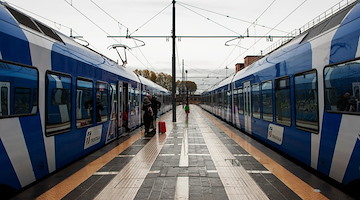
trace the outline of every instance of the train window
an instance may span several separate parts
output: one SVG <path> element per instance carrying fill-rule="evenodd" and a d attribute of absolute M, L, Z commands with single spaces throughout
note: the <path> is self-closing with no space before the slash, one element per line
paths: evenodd
<path fill-rule="evenodd" d="M 271 81 L 266 81 L 262 83 L 261 87 L 262 97 L 262 102 L 263 120 L 265 120 L 271 122 L 273 121 L 273 100 L 272 81 L 270 80 Z"/>
<path fill-rule="evenodd" d="M 324 69 L 325 93 L 325 107 L 326 111 L 331 112 L 337 112 L 351 114 L 360 114 L 360 60 L 354 60 L 345 63 L 329 66 Z"/>
<path fill-rule="evenodd" d="M 51 72 L 47 72 L 46 77 L 46 81 L 45 90 L 48 95 L 46 95 L 45 105 L 46 111 L 46 134 L 52 134 L 62 132 L 70 129 L 71 127 L 71 77 L 69 76 Z"/>
<path fill-rule="evenodd" d="M 135 89 L 135 103 L 134 101 L 135 105 L 135 106 L 139 106 L 139 102 L 140 92 L 138 89 Z"/>
<path fill-rule="evenodd" d="M 63 43 L 62 39 L 51 29 L 45 25 L 41 23 L 38 21 L 34 20 L 35 22 L 38 26 L 44 33 L 46 35 L 58 41 Z"/>
<path fill-rule="evenodd" d="M 36 31 L 41 32 L 39 29 L 31 19 L 25 15 L 21 13 L 9 6 L 6 6 L 6 7 L 19 23 L 32 29 Z"/>
<path fill-rule="evenodd" d="M 229 100 L 228 97 L 230 96 L 228 91 L 224 91 L 223 95 L 224 99 L 224 107 L 226 110 L 229 101 L 227 100 Z"/>
<path fill-rule="evenodd" d="M 20 88 L 16 87 L 14 91 L 14 98 L 15 102 L 14 103 L 14 114 L 24 114 L 31 113 L 32 108 L 31 101 L 31 89 L 29 88 Z"/>
<path fill-rule="evenodd" d="M 96 102 L 96 122 L 99 123 L 104 122 L 108 120 L 108 108 L 109 110 L 108 101 L 108 85 L 107 83 L 97 82 Z"/>
<path fill-rule="evenodd" d="M 297 128 L 302 128 L 313 131 L 318 131 L 319 127 L 318 116 L 318 95 L 317 80 L 317 76 L 316 71 L 312 71 L 299 74 L 295 75 L 294 79 L 295 83 L 295 119 Z"/>
<path fill-rule="evenodd" d="M 131 116 L 134 115 L 135 115 L 135 103 L 134 105 L 135 99 L 135 93 L 134 88 L 130 88 L 129 95 L 130 108 L 130 112 Z"/>
<path fill-rule="evenodd" d="M 275 80 L 275 92 L 276 112 L 276 119 L 277 123 L 287 126 L 291 126 L 291 116 L 290 95 L 290 90 L 289 77 L 283 77 L 285 78 L 280 78 Z"/>
<path fill-rule="evenodd" d="M 259 120 L 260 116 L 260 88 L 258 83 L 252 85 L 252 94 L 251 98 L 252 102 L 252 115 L 254 118 L 258 118 Z"/>
<path fill-rule="evenodd" d="M 244 103 L 243 94 L 243 90 L 244 89 L 240 88 L 238 90 L 238 102 L 239 102 L 238 106 L 238 110 L 239 114 L 244 114 Z"/>
<path fill-rule="evenodd" d="M 80 127 L 88 126 L 92 124 L 94 103 L 93 102 L 94 95 L 93 94 L 93 82 L 91 81 L 79 79 L 77 80 L 77 84 L 76 111 L 76 124 L 77 128 L 82 128 Z"/>
<path fill-rule="evenodd" d="M 234 107 L 234 111 L 238 110 L 239 101 L 237 100 L 239 100 L 238 97 L 238 90 L 234 89 L 232 93 L 233 93 L 233 101 L 234 99 L 233 103 Z"/>
<path fill-rule="evenodd" d="M 37 102 L 38 94 L 37 96 L 38 84 L 38 73 L 36 69 L 17 65 L 5 62 L 0 62 L 0 117 L 6 117 L 23 115 L 36 114 L 38 105 Z"/>
<path fill-rule="evenodd" d="M 218 97 L 217 102 L 218 100 L 218 106 L 221 107 L 222 107 L 223 101 L 222 97 L 222 93 L 220 92 L 218 92 Z"/>
<path fill-rule="evenodd" d="M 1 86 L 0 95 L 0 116 L 5 116 L 9 115 L 9 109 L 10 111 L 9 104 L 9 99 L 10 93 L 8 85 L 10 83 L 3 83 L 5 82 L 1 83 L 0 84 L 4 84 Z"/>
<path fill-rule="evenodd" d="M 110 117 L 111 119 L 115 119 L 116 117 L 116 112 L 118 100 L 117 100 L 118 98 L 116 86 L 115 84 L 111 84 L 110 87 L 110 114 L 111 112 Z"/>

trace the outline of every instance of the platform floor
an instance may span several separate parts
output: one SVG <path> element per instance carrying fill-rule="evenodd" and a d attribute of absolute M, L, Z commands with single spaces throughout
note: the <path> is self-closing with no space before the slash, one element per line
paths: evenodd
<path fill-rule="evenodd" d="M 204 199 L 208 200 L 217 199 L 223 200 L 228 199 L 272 199 L 276 200 L 287 199 L 353 199 L 344 193 L 290 161 L 203 110 L 198 106 L 190 105 L 191 112 L 187 117 L 181 106 L 177 107 L 177 122 L 172 123 L 172 113 L 167 113 L 158 120 L 165 121 L 167 126 L 167 132 L 163 134 L 157 134 L 152 137 L 144 137 L 142 128 L 135 130 L 128 136 L 120 138 L 94 153 L 37 183 L 17 195 L 12 199 L 82 199 L 140 199 Z"/>

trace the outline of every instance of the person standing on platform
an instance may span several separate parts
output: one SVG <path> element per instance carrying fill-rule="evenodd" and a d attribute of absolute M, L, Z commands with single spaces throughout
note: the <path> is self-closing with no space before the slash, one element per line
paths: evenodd
<path fill-rule="evenodd" d="M 184 108 L 186 114 L 187 116 L 190 112 L 190 108 L 188 103 L 187 103 Z"/>
<path fill-rule="evenodd" d="M 122 118 L 123 122 L 122 126 L 126 129 L 125 130 L 124 136 L 129 135 L 130 129 L 128 126 L 128 115 L 127 110 L 125 105 L 124 105 L 123 109 L 124 107 Z"/>
<path fill-rule="evenodd" d="M 147 96 L 151 102 L 151 106 L 154 114 L 154 121 L 156 120 L 158 112 L 159 111 L 161 106 L 161 102 L 156 99 L 156 97 L 149 94 Z"/>
<path fill-rule="evenodd" d="M 161 105 L 160 101 L 157 100 L 156 97 L 149 94 L 147 96 L 151 102 L 151 106 L 153 111 L 153 120 L 150 126 L 151 129 L 153 129 L 152 132 L 155 133 L 156 133 L 156 122 L 158 111 L 159 110 L 160 110 Z"/>
<path fill-rule="evenodd" d="M 154 114 L 151 105 L 152 105 L 151 102 L 148 97 L 144 97 L 142 109 L 144 111 L 143 118 L 144 123 L 145 127 L 145 136 L 149 134 L 149 130 L 151 125 L 153 122 L 153 118 Z"/>

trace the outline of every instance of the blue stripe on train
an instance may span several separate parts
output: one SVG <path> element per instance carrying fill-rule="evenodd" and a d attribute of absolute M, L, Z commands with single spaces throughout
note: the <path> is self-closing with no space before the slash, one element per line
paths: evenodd
<path fill-rule="evenodd" d="M 1 168 L 0 173 L 0 181 L 1 179 L 0 185 L 4 184 L 5 185 L 9 185 L 14 188 L 16 189 L 20 189 L 21 187 L 20 183 L 15 172 L 13 168 L 10 160 L 4 148 L 2 140 L 0 140 L 0 164 Z"/>
<path fill-rule="evenodd" d="M 359 19 L 352 23 L 351 27 L 345 24 L 354 19 L 353 13 L 359 13 L 360 7 L 358 3 L 348 14 L 346 18 L 343 20 L 342 25 L 336 32 L 333 39 L 331 44 L 330 59 L 329 64 L 337 63 L 346 60 L 354 59 L 355 57 L 358 46 L 360 32 L 359 28 L 355 29 L 354 27 L 360 27 L 360 21 Z M 341 114 L 337 114 L 329 113 L 325 112 L 323 120 L 321 140 L 318 164 L 318 170 L 323 173 L 327 175 L 329 174 L 336 143 L 342 116 Z"/>
<path fill-rule="evenodd" d="M 343 181 L 344 184 L 348 184 L 350 180 L 353 180 L 360 179 L 360 173 L 359 175 L 360 165 L 360 133 L 355 133 L 353 134 L 358 134 L 358 138 L 352 154 L 349 161 L 347 170 L 346 170 Z M 353 177 L 356 175 L 357 175 L 357 177 Z"/>
<path fill-rule="evenodd" d="M 17 23 L 9 13 L 4 9 L 0 9 L 0 25 L 7 34 L 0 32 L 0 49 L 3 59 L 24 64 L 31 65 L 31 59 L 28 42 L 23 30 L 18 27 Z M 9 21 L 10 19 L 11 23 L 6 23 Z M 11 46 L 13 48 L 7 48 Z"/>
<path fill-rule="evenodd" d="M 21 117 L 19 118 L 22 130 L 26 143 L 32 165 L 36 179 L 38 180 L 39 178 L 43 177 L 49 173 L 48 168 L 46 153 L 43 135 L 41 128 L 41 121 L 40 116 L 39 114 L 35 116 Z"/>
<path fill-rule="evenodd" d="M 324 112 L 323 119 L 322 130 L 319 154 L 318 166 L 317 169 L 322 173 L 329 175 L 331 165 L 335 147 L 341 121 L 342 115 L 340 114 L 336 114 L 328 113 Z"/>
<path fill-rule="evenodd" d="M 360 165 L 360 140 L 360 133 L 355 133 L 353 134 L 358 134 L 358 138 L 352 154 L 349 161 L 348 166 L 348 167 L 344 176 L 343 181 L 344 184 L 347 184 L 352 180 L 360 179 L 360 173 L 359 175 Z"/>
<path fill-rule="evenodd" d="M 341 27 L 337 30 L 331 45 L 330 58 L 330 64 L 336 63 L 339 62 L 346 60 L 354 59 L 355 57 L 358 46 L 360 32 L 360 28 L 353 28 L 356 27 L 360 27 L 360 19 L 358 18 L 357 19 L 358 15 L 360 9 L 360 5 L 358 3 L 350 12 L 347 16 L 343 21 Z M 352 22 L 351 26 L 345 24 L 352 20 L 353 22 Z M 357 18 L 355 22 L 354 18 Z"/>

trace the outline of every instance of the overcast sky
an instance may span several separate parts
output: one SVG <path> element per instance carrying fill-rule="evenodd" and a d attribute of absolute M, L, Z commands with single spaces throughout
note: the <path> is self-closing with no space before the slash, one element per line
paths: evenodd
<path fill-rule="evenodd" d="M 247 38 L 226 42 L 233 38 L 181 38 L 181 36 L 262 36 L 266 35 L 277 36 L 284 36 L 295 29 L 299 28 L 340 2 L 340 0 L 196 0 L 182 0 L 176 2 L 176 33 L 179 37 L 176 42 L 177 79 L 181 79 L 181 68 L 183 59 L 185 68 L 188 72 L 188 80 L 196 82 L 200 92 L 230 74 L 234 72 L 235 64 L 243 62 L 243 58 L 248 55 L 258 55 L 279 39 L 275 38 L 271 42 L 264 38 Z M 108 50 L 109 46 L 115 44 L 123 44 L 133 48 L 143 43 L 129 39 L 121 38 L 111 38 L 107 36 L 126 36 L 127 32 L 136 38 L 136 36 L 171 36 L 172 26 L 172 0 L 30 0 L 7 0 L 8 3 L 29 15 L 69 36 L 72 27 L 74 36 L 81 36 L 89 43 L 90 47 L 114 60 L 120 60 L 115 50 Z M 127 52 L 128 68 L 133 69 L 148 69 L 158 73 L 163 72 L 171 75 L 172 53 L 172 45 L 171 38 L 138 38 L 144 42 L 145 46 L 131 49 Z M 123 50 L 119 49 L 122 55 Z"/>

